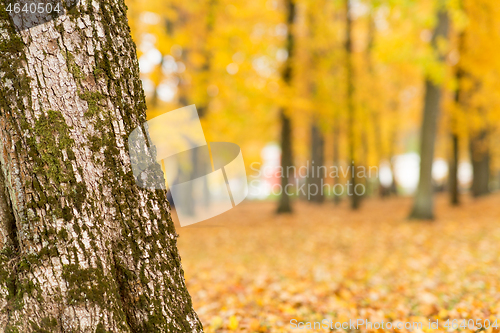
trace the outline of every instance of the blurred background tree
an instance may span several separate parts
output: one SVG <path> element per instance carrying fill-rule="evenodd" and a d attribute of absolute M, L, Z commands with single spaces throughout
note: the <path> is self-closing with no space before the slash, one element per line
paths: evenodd
<path fill-rule="evenodd" d="M 372 1 L 350 0 L 266 0 L 246 1 L 208 0 L 189 2 L 174 0 L 128 0 L 131 29 L 138 48 L 143 85 L 146 92 L 149 118 L 191 103 L 197 105 L 208 141 L 233 141 L 242 146 L 247 167 L 257 161 L 261 167 L 271 165 L 276 172 L 259 180 L 261 194 L 251 193 L 250 198 L 278 198 L 278 212 L 290 212 L 296 195 L 273 193 L 271 189 L 278 185 L 297 188 L 304 183 L 325 188 L 324 192 L 306 197 L 313 202 L 322 203 L 350 196 L 352 209 L 360 208 L 361 198 L 373 195 L 416 194 L 412 217 L 426 219 L 433 217 L 433 192 L 448 190 L 452 204 L 458 204 L 460 192 L 470 191 L 475 196 L 484 195 L 498 188 L 498 125 L 500 116 L 498 82 L 500 60 L 493 56 L 499 45 L 499 10 L 493 0 L 423 0 L 382 0 Z M 287 174 L 287 168 L 305 166 L 313 171 L 313 163 L 329 167 L 315 174 L 311 172 L 305 177 Z M 356 184 L 361 184 L 365 190 L 361 195 L 352 195 Z M 336 194 L 334 185 L 345 185 L 348 190 Z M 377 174 L 358 173 L 377 166 Z M 332 177 L 328 168 L 335 168 L 339 171 Z M 249 176 L 258 176 L 252 167 Z"/>

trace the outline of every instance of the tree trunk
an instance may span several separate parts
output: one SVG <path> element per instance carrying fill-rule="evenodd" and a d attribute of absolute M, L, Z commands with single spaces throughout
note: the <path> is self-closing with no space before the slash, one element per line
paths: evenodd
<path fill-rule="evenodd" d="M 490 161 L 490 157 L 487 131 L 483 130 L 477 135 L 470 139 L 470 151 L 473 170 L 473 177 L 471 190 L 473 197 L 477 197 L 485 195 L 489 193 Z"/>
<path fill-rule="evenodd" d="M 289 183 L 289 178 L 288 169 L 293 165 L 292 150 L 292 129 L 291 120 L 285 109 L 283 107 L 280 112 L 281 124 L 281 166 L 283 170 L 281 181 L 281 187 L 282 191 L 279 202 L 277 213 L 288 213 L 292 212 L 290 200 L 290 195 L 285 191 L 286 187 Z M 287 39 L 286 48 L 288 55 L 282 75 L 284 83 L 289 86 L 292 84 L 292 62 L 294 50 L 294 42 L 293 27 L 295 19 L 295 5 L 294 0 L 286 0 L 287 22 Z"/>
<path fill-rule="evenodd" d="M 395 195 L 393 196 L 398 196 L 398 184 L 396 178 L 395 168 L 394 161 L 394 156 L 390 161 L 390 168 L 392 176 L 392 182 L 390 186 L 390 194 Z M 390 155 L 393 156 L 395 155 Z"/>
<path fill-rule="evenodd" d="M 396 101 L 392 101 L 390 110 L 391 110 L 393 114 L 392 116 L 396 119 L 395 124 L 391 129 L 389 149 L 389 158 L 390 168 L 392 176 L 392 182 L 389 188 L 389 194 L 397 196 L 398 194 L 398 184 L 396 179 L 395 164 L 396 148 L 396 144 L 398 140 L 398 132 L 397 128 L 399 123 L 399 115 L 398 113 L 399 105 Z"/>
<path fill-rule="evenodd" d="M 209 42 L 212 36 L 215 27 L 216 17 L 216 12 L 218 1 L 216 0 L 210 0 L 208 3 L 207 13 L 206 32 L 206 36 L 204 48 L 204 57 L 205 55 L 204 63 L 201 69 L 201 72 L 203 76 L 202 85 L 202 89 L 204 89 L 203 96 L 202 100 L 197 107 L 198 113 L 200 118 L 205 117 L 208 113 L 209 106 L 210 102 L 210 97 L 208 94 L 208 88 L 210 84 L 211 77 L 212 63 L 214 55 L 212 53 L 212 48 Z"/>
<path fill-rule="evenodd" d="M 452 113 L 451 118 L 451 156 L 449 176 L 450 196 L 450 201 L 451 205 L 456 206 L 460 205 L 459 188 L 458 175 L 459 153 L 459 139 L 457 125 L 457 115 Z M 464 104 L 461 88 L 461 83 L 464 73 L 460 62 L 457 66 L 455 75 L 457 82 L 457 86 L 454 97 L 456 105 Z M 458 43 L 459 51 L 461 55 L 464 53 L 464 32 L 461 32 L 458 37 Z"/>
<path fill-rule="evenodd" d="M 0 46 L 2 54 L 0 58 L 0 212 L 1 219 L 0 332 L 202 332 L 202 327 L 194 311 L 185 285 L 182 268 L 176 246 L 176 235 L 164 191 L 141 189 L 135 184 L 127 148 L 128 134 L 146 120 L 145 102 L 138 71 L 138 63 L 126 17 L 126 6 L 122 0 L 102 1 L 83 1 L 66 14 L 44 24 L 17 32 L 4 7 L 0 4 Z M 163 177 L 159 164 L 154 176 Z"/>
<path fill-rule="evenodd" d="M 452 151 L 451 150 L 452 155 L 450 163 L 449 179 L 450 193 L 450 201 L 453 206 L 458 206 L 460 202 L 459 197 L 458 169 L 459 149 L 459 139 L 457 134 L 452 133 L 451 137 Z"/>
<path fill-rule="evenodd" d="M 350 4 L 350 0 L 345 0 L 346 30 L 345 42 L 346 64 L 345 62 L 346 70 L 346 74 L 347 94 L 346 99 L 348 118 L 348 126 L 349 156 L 351 164 L 350 183 L 350 188 L 347 193 L 351 193 L 351 208 L 355 210 L 359 208 L 361 199 L 361 196 L 358 196 L 355 191 L 357 182 L 356 173 L 357 161 L 355 161 L 356 156 L 355 155 L 356 151 L 355 142 L 355 132 L 354 128 L 355 124 L 354 90 L 353 66 L 352 61 L 352 22 Z"/>
<path fill-rule="evenodd" d="M 433 195 L 432 172 L 432 167 L 434 155 L 434 148 L 440 99 L 440 88 L 429 80 L 426 79 L 423 123 L 421 132 L 420 161 L 420 177 L 414 204 L 413 210 L 410 217 L 417 219 L 433 219 Z"/>
<path fill-rule="evenodd" d="M 434 219 L 433 204 L 432 164 L 433 165 L 435 142 L 438 116 L 440 107 L 441 95 L 440 87 L 429 79 L 426 79 L 425 86 L 425 94 L 423 116 L 423 120 L 421 129 L 420 164 L 420 175 L 419 182 L 412 212 L 409 218 L 418 219 Z M 437 50 L 437 38 L 446 38 L 448 29 L 448 14 L 441 10 L 438 14 L 438 22 L 434 34 L 432 42 L 433 48 Z"/>
<path fill-rule="evenodd" d="M 282 191 L 279 202 L 277 213 L 288 213 L 292 212 L 290 197 L 286 190 L 289 183 L 289 176 L 288 171 L 290 166 L 292 166 L 292 157 L 291 134 L 291 121 L 289 117 L 285 115 L 283 111 L 281 113 L 281 121 L 282 125 L 281 134 L 281 164 L 283 171 L 281 177 L 281 187 Z"/>
<path fill-rule="evenodd" d="M 324 201 L 324 194 L 323 189 L 325 173 L 324 158 L 324 139 L 323 135 L 318 127 L 315 121 L 311 127 L 311 163 L 308 175 L 308 190 L 307 197 L 310 202 L 321 203 Z"/>
<path fill-rule="evenodd" d="M 320 127 L 321 115 L 317 112 L 321 107 L 318 102 L 318 85 L 314 78 L 314 74 L 308 78 L 309 82 L 310 98 L 314 105 L 312 110 L 310 130 L 310 163 L 307 178 L 307 200 L 311 202 L 319 204 L 324 202 L 325 197 L 324 188 L 324 181 L 326 174 L 326 168 L 324 164 L 324 157 L 325 139 Z M 309 57 L 307 62 L 310 74 L 319 72 L 318 64 L 321 58 L 321 53 L 314 45 L 309 52 Z M 315 40 L 318 31 L 317 22 L 317 18 L 314 11 L 310 7 L 307 11 L 308 38 Z M 318 5 L 325 5 L 322 0 Z"/>
<path fill-rule="evenodd" d="M 339 142 L 340 138 L 340 128 L 338 112 L 336 110 L 335 112 L 333 128 L 333 167 L 339 170 L 340 168 L 339 145 L 340 146 Z M 340 204 L 341 196 L 335 193 L 335 186 L 340 183 L 339 177 L 338 175 L 333 178 L 333 200 L 336 205 Z"/>

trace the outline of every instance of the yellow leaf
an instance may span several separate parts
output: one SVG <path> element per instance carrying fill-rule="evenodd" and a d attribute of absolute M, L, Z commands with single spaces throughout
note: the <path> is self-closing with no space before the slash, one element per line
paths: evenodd
<path fill-rule="evenodd" d="M 448 317 L 448 311 L 445 309 L 441 309 L 438 314 L 438 317 L 442 319 L 444 319 Z"/>
<path fill-rule="evenodd" d="M 250 329 L 253 331 L 258 331 L 260 328 L 260 321 L 257 319 L 253 319 L 250 324 Z"/>
<path fill-rule="evenodd" d="M 223 321 L 221 317 L 217 316 L 216 316 L 211 319 L 210 327 L 213 329 L 211 330 L 216 330 L 222 327 Z"/>
<path fill-rule="evenodd" d="M 236 330 L 238 328 L 239 322 L 237 318 L 234 315 L 230 317 L 229 320 L 228 328 L 231 330 Z"/>

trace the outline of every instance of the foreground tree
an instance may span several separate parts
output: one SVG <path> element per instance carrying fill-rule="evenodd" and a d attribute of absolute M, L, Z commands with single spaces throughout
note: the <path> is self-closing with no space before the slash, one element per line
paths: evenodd
<path fill-rule="evenodd" d="M 441 87 L 430 78 L 427 78 L 425 84 L 425 95 L 423 111 L 423 117 L 420 138 L 421 142 L 420 147 L 420 175 L 419 182 L 412 212 L 409 218 L 418 219 L 433 219 L 433 196 L 432 173 L 432 167 L 434 156 L 434 151 L 438 117 L 441 99 Z M 445 10 L 441 9 L 438 14 L 438 20 L 432 40 L 432 48 L 438 53 L 438 39 L 447 37 L 448 31 L 448 16 Z"/>
<path fill-rule="evenodd" d="M 127 135 L 146 120 L 144 97 L 139 78 L 135 47 L 130 37 L 123 0 L 83 1 L 64 15 L 44 24 L 21 31 L 16 30 L 7 12 L 5 3 L 0 4 L 0 139 L 0 244 L 1 248 L 0 297 L 0 332 L 202 332 L 202 327 L 194 311 L 185 285 L 182 268 L 176 246 L 176 235 L 164 192 L 137 188 L 135 184 L 127 151 Z"/>

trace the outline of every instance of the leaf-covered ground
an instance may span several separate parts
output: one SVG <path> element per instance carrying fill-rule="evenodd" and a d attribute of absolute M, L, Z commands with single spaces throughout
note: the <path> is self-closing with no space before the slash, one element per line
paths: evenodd
<path fill-rule="evenodd" d="M 294 215 L 278 216 L 274 214 L 275 202 L 246 202 L 217 218 L 188 227 L 178 228 L 180 236 L 178 242 L 188 287 L 193 299 L 194 306 L 202 321 L 206 332 L 298 332 L 290 326 L 290 319 L 306 322 L 327 319 L 340 322 L 360 318 L 374 322 L 421 321 L 427 324 L 429 318 L 438 319 L 443 323 L 448 319 L 493 319 L 500 314 L 500 195 L 493 195 L 487 198 L 475 201 L 467 199 L 459 209 L 449 207 L 445 196 L 437 198 L 437 219 L 432 223 L 406 221 L 411 204 L 410 198 L 374 199 L 365 201 L 359 212 L 350 211 L 346 202 L 336 208 L 332 202 L 319 205 L 297 202 Z"/>

